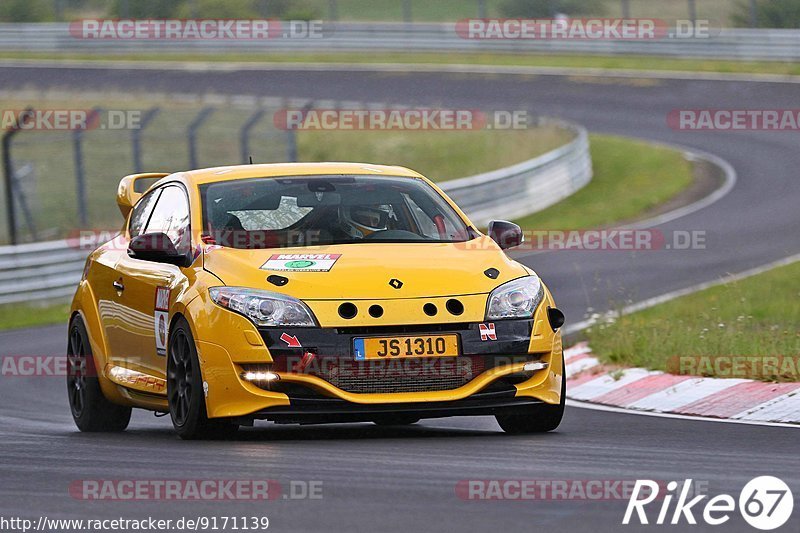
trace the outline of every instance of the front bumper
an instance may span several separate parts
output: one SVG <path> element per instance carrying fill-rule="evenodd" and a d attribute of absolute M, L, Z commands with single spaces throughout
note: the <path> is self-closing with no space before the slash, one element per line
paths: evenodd
<path fill-rule="evenodd" d="M 309 399 L 305 398 L 293 398 L 289 407 L 284 406 L 267 408 L 244 418 L 245 424 L 253 419 L 269 420 L 279 423 L 335 423 L 371 421 L 383 417 L 399 416 L 418 419 L 457 416 L 467 416 L 509 414 L 531 406 L 545 404 L 536 398 L 516 397 L 513 387 L 506 390 L 490 392 L 479 392 L 465 399 L 441 402 L 422 402 L 366 405 L 353 403 L 334 398 Z"/>
<path fill-rule="evenodd" d="M 206 401 L 208 416 L 283 421 L 310 421 L 367 420 L 386 413 L 401 413 L 421 418 L 470 414 L 494 414 L 499 410 L 511 410 L 534 403 L 559 404 L 563 371 L 560 332 L 554 332 L 547 324 L 545 303 L 532 320 L 495 321 L 496 340 L 482 340 L 479 323 L 336 328 L 256 329 L 245 318 L 231 313 L 216 313 L 215 317 L 225 317 L 227 324 L 218 323 L 211 329 L 197 328 L 196 337 L 207 394 Z M 438 358 L 461 362 L 468 358 L 488 361 L 464 382 L 439 390 L 394 391 L 350 388 L 313 372 L 295 372 L 292 366 L 310 352 L 319 358 L 353 362 L 353 338 L 359 337 L 400 335 L 457 334 L 461 353 L 458 357 Z M 280 375 L 279 385 L 259 386 L 242 378 L 243 374 L 256 366 Z M 532 360 L 547 363 L 547 368 L 525 373 L 523 366 Z M 301 346 L 293 347 L 285 339 L 295 337 Z M 202 333 L 213 331 L 213 337 Z"/>

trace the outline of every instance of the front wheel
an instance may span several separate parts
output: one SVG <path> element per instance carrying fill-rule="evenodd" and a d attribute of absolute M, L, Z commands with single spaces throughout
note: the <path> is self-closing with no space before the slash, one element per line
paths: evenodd
<path fill-rule="evenodd" d="M 545 404 L 535 405 L 525 408 L 524 412 L 502 415 L 496 415 L 496 419 L 501 428 L 507 433 L 514 434 L 520 434 L 541 433 L 555 430 L 561 423 L 565 409 L 566 391 L 566 375 L 562 374 L 560 401 L 557 405 Z M 562 368 L 564 367 L 562 355 Z"/>
<path fill-rule="evenodd" d="M 207 415 L 201 370 L 196 347 L 188 323 L 182 318 L 177 321 L 169 335 L 167 370 L 167 390 L 169 409 L 174 428 L 181 438 L 187 440 L 225 438 L 235 433 L 239 426 L 224 419 L 209 419 Z"/>
<path fill-rule="evenodd" d="M 105 397 L 100 387 L 97 370 L 85 326 L 80 316 L 75 316 L 69 324 L 67 359 L 67 389 L 70 408 L 73 419 L 79 430 L 83 432 L 123 432 L 128 426 L 132 412 L 131 408 L 112 403 Z"/>

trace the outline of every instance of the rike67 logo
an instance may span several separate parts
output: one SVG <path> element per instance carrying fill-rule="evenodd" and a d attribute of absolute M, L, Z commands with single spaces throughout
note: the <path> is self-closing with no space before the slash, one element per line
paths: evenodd
<path fill-rule="evenodd" d="M 660 489 L 664 486 L 652 480 L 637 480 L 627 506 L 622 524 L 638 523 L 645 525 L 652 523 L 657 525 L 670 524 L 674 525 L 683 524 L 696 525 L 698 522 L 695 514 L 699 514 L 705 523 L 713 526 L 722 525 L 730 520 L 738 505 L 738 511 L 746 522 L 753 527 L 760 530 L 773 530 L 785 524 L 791 518 L 794 502 L 793 495 L 788 485 L 779 478 L 771 476 L 760 476 L 749 481 L 740 492 L 737 503 L 733 496 L 726 494 L 718 495 L 701 504 L 708 496 L 703 494 L 692 497 L 692 479 L 685 480 L 682 486 L 677 481 L 672 481 L 667 484 L 665 493 L 660 495 Z M 646 507 L 657 500 L 661 503 L 651 506 L 649 516 Z"/>

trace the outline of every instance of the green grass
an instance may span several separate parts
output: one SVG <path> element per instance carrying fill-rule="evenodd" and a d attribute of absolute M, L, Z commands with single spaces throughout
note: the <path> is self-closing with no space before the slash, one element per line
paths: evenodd
<path fill-rule="evenodd" d="M 423 22 L 450 22 L 465 18 L 478 17 L 478 0 L 412 0 L 412 20 Z M 367 21 L 399 21 L 403 19 L 402 2 L 395 0 L 337 0 L 340 20 Z M 688 5 L 686 0 L 630 0 L 630 16 L 635 17 L 664 19 L 669 21 L 688 18 Z M 736 0 L 703 0 L 697 3 L 697 17 L 711 19 L 727 25 L 736 6 Z M 617 17 L 622 16 L 621 0 L 605 0 L 594 13 L 587 13 L 582 16 L 600 16 Z M 501 7 L 506 0 L 485 0 L 486 17 L 499 17 L 503 15 Z M 317 14 L 324 18 L 328 16 L 328 10 L 319 8 L 319 1 L 308 3 L 317 7 Z"/>
<path fill-rule="evenodd" d="M 405 166 L 418 171 L 435 181 L 442 181 L 494 170 L 529 159 L 563 145 L 571 140 L 572 133 L 554 126 L 546 126 L 527 130 L 501 130 L 404 132 L 400 131 L 353 132 L 303 131 L 297 139 L 302 161 L 325 161 L 352 160 Z"/>
<path fill-rule="evenodd" d="M 69 313 L 69 304 L 63 303 L 54 305 L 18 304 L 0 306 L 0 330 L 40 326 L 44 325 L 60 323 L 66 323 Z"/>
<path fill-rule="evenodd" d="M 674 359 L 678 356 L 787 356 L 797 357 L 800 353 L 800 304 L 800 262 L 739 281 L 711 288 L 658 306 L 616 319 L 612 324 L 597 324 L 585 332 L 593 351 L 605 362 L 618 365 L 643 367 L 660 370 L 674 370 L 677 366 Z M 789 375 L 755 376 L 783 380 L 798 380 L 798 374 Z M 702 367 L 707 375 L 714 375 L 713 367 Z"/>
<path fill-rule="evenodd" d="M 418 131 L 297 131 L 298 154 L 300 161 L 359 161 L 409 166 L 437 180 L 451 179 L 507 166 L 541 154 L 567 142 L 572 134 L 553 125 L 524 130 Z M 29 164 L 34 171 L 21 182 L 38 240 L 61 238 L 78 226 L 76 184 L 72 139 L 70 132 L 31 131 L 19 134 L 12 143 L 12 156 L 17 167 Z M 0 109 L 21 109 L 29 105 L 41 109 L 88 109 L 98 105 L 106 109 L 145 111 L 156 105 L 162 109 L 142 135 L 143 170 L 170 172 L 190 168 L 185 129 L 201 108 L 200 104 L 147 98 L 143 93 L 123 97 L 112 95 L 90 98 L 77 95 L 71 99 L 47 99 L 43 97 L 0 99 Z M 90 227 L 114 230 L 122 222 L 114 200 L 117 183 L 121 177 L 134 171 L 130 130 L 113 131 L 97 129 L 85 132 L 83 148 Z M 239 141 L 239 128 L 253 112 L 253 107 L 220 104 L 198 134 L 199 167 L 242 163 Z M 250 151 L 257 162 L 287 161 L 287 132 L 274 128 L 272 115 L 268 112 L 250 134 Z M 6 238 L 4 202 L 0 202 L 0 239 Z M 33 238 L 24 217 L 20 214 L 23 238 Z"/>
<path fill-rule="evenodd" d="M 444 22 L 479 16 L 478 0 L 411 0 L 412 20 L 419 22 Z M 398 0 L 336 0 L 339 20 L 346 21 L 403 21 L 403 3 Z M 635 17 L 649 17 L 670 20 L 688 18 L 688 0 L 629 0 L 630 16 Z M 738 0 L 701 0 L 695 4 L 698 18 L 712 19 L 725 25 L 729 22 Z M 285 15 L 330 19 L 329 0 L 297 0 L 292 2 Z M 213 4 L 209 2 L 194 2 L 198 17 L 233 17 L 235 13 L 244 16 L 260 16 L 258 9 L 238 6 L 227 12 L 221 2 Z M 96 3 L 88 3 L 65 11 L 68 19 L 109 16 L 109 12 Z M 620 0 L 603 0 L 596 7 L 580 15 L 617 17 L 622 16 L 622 4 Z M 487 17 L 503 17 L 501 6 L 509 0 L 484 0 Z M 185 9 L 188 16 L 193 8 Z"/>
<path fill-rule="evenodd" d="M 604 135 L 590 135 L 594 175 L 591 182 L 573 195 L 555 205 L 517 221 L 524 228 L 538 230 L 568 230 L 604 226 L 636 218 L 673 197 L 692 183 L 692 168 L 681 152 L 631 139 Z"/>
<path fill-rule="evenodd" d="M 658 71 L 683 71 L 748 74 L 800 75 L 800 62 L 761 61 L 738 61 L 707 59 L 687 59 L 650 56 L 616 56 L 548 54 L 432 53 L 388 53 L 378 52 L 356 53 L 249 53 L 227 52 L 223 54 L 172 53 L 168 52 L 152 53 L 141 52 L 120 54 L 86 53 L 45 53 L 21 51 L 0 51 L 0 59 L 38 59 L 42 60 L 65 59 L 88 61 L 94 60 L 131 61 L 186 61 L 219 62 L 290 63 L 341 63 L 458 64 L 508 66 L 583 68 Z"/>

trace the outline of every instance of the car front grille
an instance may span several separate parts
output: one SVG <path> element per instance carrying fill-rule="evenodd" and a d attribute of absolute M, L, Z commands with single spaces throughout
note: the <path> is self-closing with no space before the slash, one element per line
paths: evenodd
<path fill-rule="evenodd" d="M 456 358 L 418 359 L 366 362 L 343 361 L 342 365 L 329 367 L 318 376 L 340 389 L 348 392 L 361 394 L 444 391 L 456 389 L 464 385 L 484 371 L 483 357 L 458 357 Z"/>
<path fill-rule="evenodd" d="M 276 365 L 272 368 L 282 374 L 291 373 L 302 373 L 315 376 L 346 392 L 357 394 L 363 394 L 446 391 L 460 388 L 485 371 L 500 365 L 529 361 L 537 356 L 531 355 L 507 356 L 508 357 L 479 356 L 468 356 L 433 358 L 408 358 L 385 361 L 357 361 L 341 358 L 322 358 L 300 371 L 293 365 Z M 255 365 L 246 365 L 247 370 L 257 369 Z"/>

